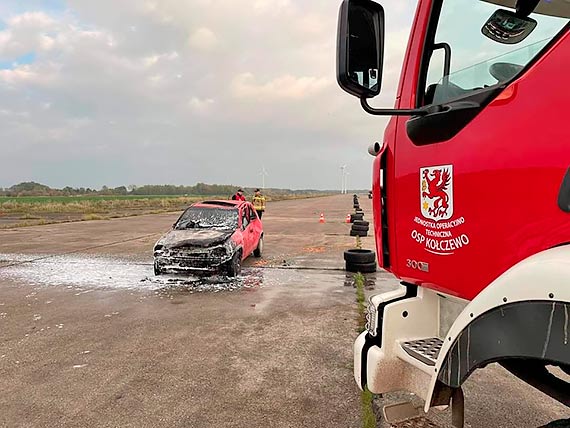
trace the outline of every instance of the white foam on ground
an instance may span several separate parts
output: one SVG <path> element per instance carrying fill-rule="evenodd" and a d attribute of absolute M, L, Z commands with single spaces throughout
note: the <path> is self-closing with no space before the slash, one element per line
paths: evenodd
<path fill-rule="evenodd" d="M 116 289 L 150 291 L 174 288 L 182 288 L 192 292 L 209 291 L 209 292 L 228 291 L 259 286 L 263 281 L 263 275 L 259 269 L 244 269 L 242 277 L 236 278 L 213 277 L 209 278 L 202 278 L 187 276 L 166 275 L 154 276 L 152 264 L 143 262 L 136 259 L 83 254 L 63 255 L 44 255 L 0 254 L 0 259 L 8 265 L 0 266 L 0 278 L 4 277 L 16 281 L 21 281 L 34 286 L 55 286 L 71 288 L 79 290 L 76 295 L 86 294 L 98 289 Z"/>

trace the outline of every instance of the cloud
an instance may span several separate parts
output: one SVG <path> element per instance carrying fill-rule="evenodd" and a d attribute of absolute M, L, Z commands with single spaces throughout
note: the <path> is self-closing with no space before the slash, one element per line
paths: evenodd
<path fill-rule="evenodd" d="M 218 39 L 215 33 L 210 29 L 205 27 L 201 27 L 194 31 L 191 35 L 189 39 L 189 44 L 190 46 L 199 50 L 207 51 L 211 50 L 216 47 L 218 43 Z"/>
<path fill-rule="evenodd" d="M 255 76 L 251 73 L 243 73 L 235 77 L 231 86 L 234 96 L 241 98 L 246 98 L 255 99 L 261 101 L 269 101 L 277 99 L 288 100 L 301 100 L 305 98 L 313 96 L 331 86 L 330 80 L 322 77 L 297 77 L 290 75 L 284 75 L 263 83 L 257 83 Z"/>
<path fill-rule="evenodd" d="M 189 102 L 189 106 L 194 112 L 199 113 L 204 113 L 208 111 L 215 101 L 211 98 L 201 99 L 197 97 L 192 97 Z"/>
<path fill-rule="evenodd" d="M 0 33 L 0 61 L 13 62 L 24 55 L 36 53 L 32 62 L 0 71 L 0 146 L 4 160 L 0 175 L 0 187 L 32 179 L 52 185 L 107 186 L 166 182 L 192 184 L 198 181 L 258 185 L 259 173 L 235 161 L 235 152 L 247 153 L 248 165 L 266 164 L 273 186 L 326 188 L 337 187 L 338 162 L 349 163 L 352 184 L 358 187 L 369 187 L 371 158 L 364 151 L 370 142 L 380 139 L 386 120 L 364 114 L 357 99 L 346 95 L 335 83 L 335 49 L 337 6 L 327 1 L 275 0 L 231 2 L 224 0 L 97 0 L 68 0 L 65 7 L 53 12 L 36 7 L 21 12 L 23 2 L 14 2 L 14 12 L 4 2 L 0 9 L 5 27 Z M 383 106 L 392 105 L 414 5 L 407 0 L 408 7 L 386 8 L 388 21 L 383 93 L 374 103 Z M 309 173 L 318 168 L 320 175 Z"/>

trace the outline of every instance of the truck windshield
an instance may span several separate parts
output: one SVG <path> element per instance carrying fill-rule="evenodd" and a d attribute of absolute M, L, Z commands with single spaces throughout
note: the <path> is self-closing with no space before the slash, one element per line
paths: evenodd
<path fill-rule="evenodd" d="M 484 35 L 482 29 L 491 16 L 500 8 L 514 13 L 514 9 L 502 5 L 515 3 L 511 1 L 489 0 L 443 0 L 434 40 L 436 46 L 448 45 L 451 56 L 449 74 L 445 76 L 445 49 L 436 49 L 432 53 L 427 74 L 424 104 L 438 104 L 467 95 L 475 90 L 499 84 L 513 78 L 567 25 L 570 14 L 570 4 L 565 0 L 551 0 L 548 4 L 550 15 L 535 13 L 529 15 L 537 24 L 533 31 L 520 42 L 512 44 L 500 43 Z"/>

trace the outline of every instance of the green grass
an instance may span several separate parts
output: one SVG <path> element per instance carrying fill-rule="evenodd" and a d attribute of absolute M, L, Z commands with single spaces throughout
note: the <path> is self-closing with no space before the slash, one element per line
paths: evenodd
<path fill-rule="evenodd" d="M 364 288 L 365 280 L 364 276 L 360 273 L 356 273 L 353 278 L 356 288 L 356 295 L 358 318 L 358 333 L 362 333 L 365 329 L 366 317 L 365 319 L 366 311 L 366 304 L 364 292 Z"/>
<path fill-rule="evenodd" d="M 366 317 L 366 303 L 364 291 L 365 277 L 360 273 L 356 273 L 353 278 L 356 288 L 356 295 L 358 318 L 358 332 L 360 333 L 365 330 Z M 372 408 L 373 394 L 367 389 L 361 393 L 362 424 L 362 428 L 376 428 L 376 418 Z"/>
<path fill-rule="evenodd" d="M 137 200 L 160 199 L 169 199 L 190 198 L 198 200 L 208 198 L 212 198 L 198 195 L 189 197 L 181 195 L 83 195 L 79 196 L 19 196 L 15 197 L 9 196 L 0 196 L 0 204 L 9 203 L 17 203 L 28 204 L 33 203 L 37 204 L 44 203 L 56 203 L 67 204 L 85 201 L 95 201 Z"/>

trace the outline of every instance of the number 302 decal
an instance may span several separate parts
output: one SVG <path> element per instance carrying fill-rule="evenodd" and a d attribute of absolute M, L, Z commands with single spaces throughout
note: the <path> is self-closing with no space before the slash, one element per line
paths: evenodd
<path fill-rule="evenodd" d="M 409 268 L 419 270 L 423 272 L 429 272 L 429 264 L 425 262 L 418 261 L 410 259 L 406 259 L 406 266 Z"/>

